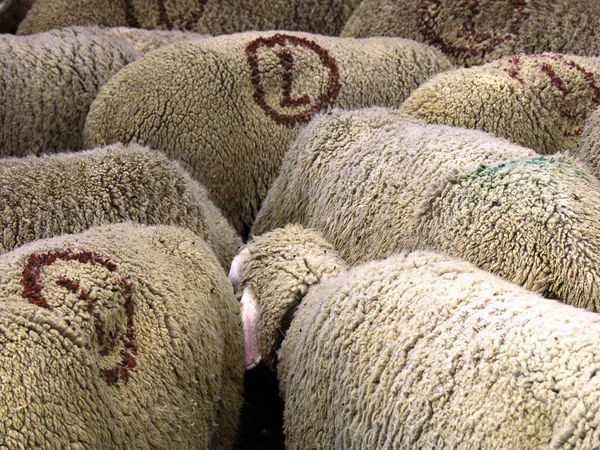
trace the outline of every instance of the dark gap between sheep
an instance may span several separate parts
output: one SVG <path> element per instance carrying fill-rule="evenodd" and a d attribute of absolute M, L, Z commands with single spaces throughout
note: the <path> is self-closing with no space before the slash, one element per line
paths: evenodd
<path fill-rule="evenodd" d="M 283 405 L 279 397 L 276 373 L 271 370 L 262 362 L 255 368 L 245 373 L 244 380 L 244 404 L 242 410 L 240 428 L 234 450 L 249 449 L 284 449 L 283 422 Z"/>

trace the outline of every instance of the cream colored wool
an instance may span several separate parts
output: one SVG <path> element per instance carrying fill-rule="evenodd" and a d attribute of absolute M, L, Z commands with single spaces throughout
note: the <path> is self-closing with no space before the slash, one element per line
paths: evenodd
<path fill-rule="evenodd" d="M 168 156 L 180 160 L 184 168 L 207 187 L 216 204 L 240 233 L 247 233 L 270 184 L 277 174 L 284 152 L 301 127 L 317 112 L 335 105 L 346 108 L 375 105 L 399 106 L 418 85 L 437 72 L 452 68 L 446 58 L 433 48 L 407 40 L 391 38 L 377 38 L 361 40 L 334 38 L 301 33 L 273 32 L 250 32 L 173 45 L 155 51 L 121 72 L 105 85 L 91 107 L 84 131 L 86 144 L 89 148 L 117 142 L 135 142 L 166 151 Z"/>
<path fill-rule="evenodd" d="M 128 42 L 102 30 L 76 27 L 25 37 L 6 35 L 0 36 L 0 57 L 2 61 L 0 70 L 0 157 L 59 152 L 66 150 L 78 150 L 82 148 L 82 134 L 85 120 L 91 103 L 101 86 L 120 69 L 141 56 Z"/>
<path fill-rule="evenodd" d="M 585 162 L 596 177 L 600 177 L 600 108 L 591 113 L 585 124 L 577 151 L 570 152 L 576 156 L 576 157 Z"/>
<path fill-rule="evenodd" d="M 35 1 L 36 0 L 2 0 L 0 3 L 0 33 L 15 33 L 18 26 L 25 16 Z"/>
<path fill-rule="evenodd" d="M 370 262 L 308 288 L 299 305 L 277 355 L 280 392 L 285 404 L 284 427 L 287 449 L 400 449 L 408 448 L 505 449 L 588 449 L 600 447 L 600 378 L 597 373 L 600 362 L 600 316 L 549 300 L 479 269 L 463 260 L 420 250 L 410 254 L 397 254 L 385 260 Z M 294 240 L 286 250 L 279 235 L 275 240 L 280 257 L 274 261 L 268 234 L 257 243 L 251 242 L 253 271 L 252 276 L 241 267 L 246 289 L 256 281 L 262 285 L 273 284 L 268 294 L 256 295 L 262 316 L 269 316 L 298 292 L 304 281 L 298 280 L 298 289 L 279 283 L 289 267 L 292 272 L 306 251 L 297 242 L 305 236 L 312 242 L 307 253 L 314 254 L 313 231 L 294 229 Z M 289 253 L 295 257 L 290 262 L 284 259 Z"/>
<path fill-rule="evenodd" d="M 31 10 L 19 28 L 19 34 L 30 34 L 73 25 L 97 25 L 105 27 L 123 26 L 149 29 L 184 30 L 216 35 L 255 30 L 272 30 L 276 29 L 295 30 L 337 36 L 348 19 L 361 0 L 185 0 L 173 1 L 159 0 L 155 1 L 139 0 L 37 0 L 36 4 Z"/>
<path fill-rule="evenodd" d="M 415 90 L 402 106 L 402 110 L 429 123 L 436 123 L 484 130 L 531 148 L 542 154 L 551 154 L 561 151 L 575 151 L 587 117 L 600 103 L 600 58 L 588 58 L 547 53 L 547 54 L 506 58 L 478 67 L 455 70 L 436 76 Z"/>
<path fill-rule="evenodd" d="M 239 308 L 231 287 L 208 245 L 197 235 L 178 227 L 146 227 L 127 223 L 96 228 L 85 233 L 38 241 L 0 257 L 0 380 L 0 448 L 26 448 L 154 449 L 161 448 L 226 449 L 232 446 L 242 401 L 243 369 L 242 336 Z"/>
<path fill-rule="evenodd" d="M 356 9 L 341 32 L 342 37 L 398 36 L 430 44 L 440 49 L 458 65 L 471 66 L 493 61 L 500 58 L 521 53 L 531 54 L 545 52 L 571 53 L 584 56 L 600 56 L 600 39 L 597 31 L 600 26 L 600 4 L 595 0 L 574 1 L 566 0 L 364 0 Z"/>
<path fill-rule="evenodd" d="M 163 46 L 175 43 L 200 39 L 205 38 L 209 36 L 191 32 L 184 32 L 177 30 L 165 31 L 167 30 L 150 30 L 122 27 L 117 27 L 109 30 L 112 33 L 126 40 L 138 51 L 144 54 Z"/>
<path fill-rule="evenodd" d="M 319 282 L 325 277 L 334 276 L 347 270 L 348 266 L 337 254 L 333 247 L 319 234 L 312 230 L 307 230 L 297 225 L 290 225 L 283 228 L 279 228 L 263 236 L 254 237 L 251 243 L 245 245 L 238 256 L 242 260 L 233 264 L 230 273 L 230 280 L 236 289 L 250 287 L 259 299 L 269 300 L 273 302 L 263 306 L 260 321 L 260 337 L 259 346 L 263 361 L 272 367 L 275 361 L 275 349 L 279 347 L 283 336 L 282 327 L 288 318 L 284 316 L 298 304 L 310 286 Z M 278 295 L 283 291 L 285 295 Z"/>
<path fill-rule="evenodd" d="M 72 154 L 68 153 L 43 157 L 13 158 L 0 159 L 0 201 L 2 217 L 0 224 L 0 255 L 26 243 L 63 234 L 78 233 L 96 225 L 128 221 L 149 225 L 175 225 L 188 228 L 211 245 L 224 269 L 228 269 L 242 242 L 240 238 L 212 202 L 204 188 L 195 181 L 175 162 L 168 160 L 162 152 L 150 150 L 136 145 L 125 147 L 119 143 L 108 147 Z"/>
<path fill-rule="evenodd" d="M 480 131 L 408 122 L 402 113 L 381 107 L 355 111 L 337 111 L 316 118 L 302 131 L 284 158 L 279 176 L 273 184 L 256 219 L 252 234 L 259 235 L 288 223 L 297 223 L 320 230 L 350 264 L 383 258 L 401 250 L 433 249 L 465 259 L 480 267 L 526 288 L 575 306 L 600 312 L 600 183 L 581 165 L 565 156 L 545 157 Z"/>

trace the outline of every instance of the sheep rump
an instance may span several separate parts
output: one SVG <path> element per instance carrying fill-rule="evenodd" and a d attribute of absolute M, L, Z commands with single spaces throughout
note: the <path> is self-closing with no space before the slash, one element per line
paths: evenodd
<path fill-rule="evenodd" d="M 506 58 L 482 66 L 452 71 L 434 77 L 414 91 L 402 105 L 401 110 L 427 122 L 484 130 L 544 154 L 575 151 L 587 117 L 600 103 L 600 87 L 595 80 L 600 80 L 600 58 L 589 58 L 558 54 L 547 53 L 536 55 Z"/>
<path fill-rule="evenodd" d="M 600 310 L 600 216 L 600 184 L 584 166 L 565 156 L 543 157 L 528 149 L 476 130 L 410 123 L 402 113 L 381 107 L 354 111 L 337 110 L 315 118 L 299 135 L 284 158 L 280 172 L 261 207 L 252 231 L 255 236 L 289 223 L 297 223 L 321 231 L 349 264 L 383 258 L 401 250 L 432 249 L 459 257 L 526 288 L 579 307 Z"/>
<path fill-rule="evenodd" d="M 119 143 L 102 148 L 78 153 L 68 153 L 43 157 L 13 158 L 0 159 L 0 202 L 3 206 L 3 219 L 0 223 L 0 254 L 10 251 L 29 242 L 65 234 L 79 233 L 95 225 L 129 221 L 149 225 L 177 225 L 191 230 L 211 245 L 223 268 L 227 269 L 242 243 L 240 238 L 212 202 L 204 188 L 196 182 L 176 163 L 167 159 L 163 153 L 134 145 L 126 147 Z"/>
<path fill-rule="evenodd" d="M 294 30 L 338 36 L 347 19 L 361 0 L 182 0 L 175 2 L 160 0 L 153 2 L 142 0 L 39 0 L 19 27 L 18 34 L 30 34 L 73 25 L 98 25 L 104 27 L 114 27 L 125 26 L 135 28 L 193 31 L 206 34 L 221 35 L 254 30 Z"/>
<path fill-rule="evenodd" d="M 0 257 L 0 343 L 2 363 L 0 369 L 0 427 L 1 445 L 11 448 L 64 448 L 74 445 L 102 449 L 127 448 L 229 448 L 233 443 L 242 401 L 243 365 L 241 326 L 238 307 L 232 289 L 209 247 L 194 233 L 175 227 L 147 227 L 129 224 L 99 227 L 82 234 L 62 236 L 29 244 Z"/>
<path fill-rule="evenodd" d="M 544 299 L 459 260 L 426 252 L 416 252 L 409 255 L 397 255 L 383 261 L 368 263 L 311 289 L 300 305 L 279 352 L 278 378 L 285 403 L 285 421 L 286 449 L 302 449 L 315 447 L 352 449 L 373 448 L 594 448 L 600 445 L 600 394 L 600 379 L 596 375 L 600 354 L 597 336 L 600 331 L 600 319 L 597 315 Z"/>
<path fill-rule="evenodd" d="M 453 67 L 440 52 L 430 47 L 403 39 L 377 38 L 362 40 L 333 38 L 303 33 L 249 32 L 172 45 L 156 50 L 135 64 L 127 67 L 109 81 L 93 103 L 87 118 L 84 132 L 85 145 L 89 148 L 120 142 L 135 142 L 165 151 L 169 157 L 179 160 L 187 171 L 207 188 L 216 204 L 240 234 L 247 234 L 270 184 L 276 176 L 285 150 L 300 128 L 317 112 L 335 105 L 348 108 L 373 105 L 399 106 L 417 86 L 435 73 Z M 368 80 L 363 77 L 367 69 L 373 76 Z"/>
<path fill-rule="evenodd" d="M 500 58 L 521 53 L 531 54 L 545 52 L 571 53 L 583 56 L 597 56 L 600 52 L 600 40 L 596 31 L 600 25 L 600 5 L 594 0 L 584 0 L 574 3 L 568 0 L 472 0 L 364 0 L 356 9 L 342 30 L 341 37 L 398 36 L 430 44 L 443 51 L 458 65 L 471 66 L 493 61 Z"/>
<path fill-rule="evenodd" d="M 0 72 L 0 84 L 3 88 L 0 92 L 0 157 L 82 150 L 82 136 L 85 120 L 92 102 L 101 86 L 118 71 L 141 56 L 127 41 L 109 32 L 95 28 L 74 27 L 25 37 L 8 35 L 0 35 L 0 57 L 3 62 Z"/>

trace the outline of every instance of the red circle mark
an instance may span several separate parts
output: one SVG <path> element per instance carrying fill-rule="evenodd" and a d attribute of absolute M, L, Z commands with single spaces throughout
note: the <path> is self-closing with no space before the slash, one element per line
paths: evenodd
<path fill-rule="evenodd" d="M 178 17 L 173 18 L 168 15 L 166 7 L 166 0 L 156 0 L 159 14 L 159 25 L 164 25 L 168 30 L 172 30 L 176 28 L 182 31 L 192 31 L 194 27 L 203 16 L 205 11 L 205 7 L 209 0 L 198 0 L 199 6 L 193 9 L 186 17 L 186 13 L 181 13 Z M 133 5 L 132 0 L 122 0 L 123 2 L 127 25 L 133 28 L 142 28 Z"/>
<path fill-rule="evenodd" d="M 109 260 L 93 252 L 85 251 L 78 252 L 68 249 L 64 251 L 53 251 L 46 253 L 31 253 L 23 270 L 22 283 L 24 287 L 23 297 L 28 299 L 29 303 L 53 311 L 53 307 L 48 303 L 42 292 L 43 284 L 41 277 L 43 267 L 52 265 L 58 260 L 79 262 L 83 264 L 99 264 L 111 272 L 117 272 L 117 265 Z M 129 377 L 129 370 L 135 367 L 136 363 L 137 346 L 135 341 L 134 322 L 135 307 L 133 299 L 132 289 L 133 283 L 128 282 L 125 278 L 118 276 L 118 281 L 123 290 L 125 302 L 125 312 L 127 320 L 125 337 L 121 338 L 124 347 L 120 352 L 122 358 L 121 363 L 110 369 L 100 369 L 101 375 L 109 385 L 115 384 L 120 380 L 127 381 Z M 94 319 L 94 324 L 98 340 L 100 354 L 105 357 L 118 343 L 118 336 L 111 335 L 107 336 L 106 329 L 99 312 L 89 294 L 81 289 L 79 283 L 66 277 L 62 277 L 55 282 L 59 285 L 70 291 L 86 302 L 88 311 Z M 71 325 L 69 319 L 63 318 L 68 325 Z"/>
<path fill-rule="evenodd" d="M 594 74 L 572 60 L 566 60 L 563 55 L 551 54 L 546 55 L 534 55 L 531 57 L 544 57 L 556 63 L 568 66 L 581 74 L 592 91 L 592 102 L 595 108 L 600 106 L 600 89 L 596 83 Z M 568 93 L 568 89 L 563 79 L 557 74 L 553 65 L 543 60 L 539 65 L 541 71 L 548 76 L 552 85 L 565 97 Z M 582 109 L 577 111 L 568 109 L 567 105 L 559 105 L 558 111 L 563 118 L 570 120 L 580 120 L 582 124 L 585 122 L 588 114 L 588 108 L 584 105 Z M 520 59 L 516 57 L 509 60 L 508 75 L 525 86 L 524 80 L 520 77 Z M 583 131 L 583 124 L 573 132 L 563 131 L 565 137 L 576 137 L 581 135 Z M 535 95 L 542 106 L 545 106 L 541 91 L 536 91 Z"/>
<path fill-rule="evenodd" d="M 460 45 L 444 37 L 443 26 L 435 21 L 442 4 L 442 0 L 428 0 L 419 9 L 417 15 L 417 26 L 426 42 L 437 47 L 445 53 L 457 57 L 465 56 L 476 57 L 483 57 L 503 44 L 513 39 L 520 34 L 520 26 L 530 16 L 527 9 L 526 0 L 508 0 L 508 5 L 513 11 L 513 17 L 507 22 L 507 26 L 504 32 L 496 30 L 479 30 L 475 28 L 477 17 L 481 14 L 482 0 L 463 0 L 459 3 L 467 3 L 466 7 L 468 14 L 461 27 L 456 28 L 456 38 L 466 40 L 467 44 Z M 462 9 L 460 5 L 456 5 L 455 10 Z"/>
<path fill-rule="evenodd" d="M 337 98 L 340 90 L 339 75 L 339 70 L 335 61 L 326 50 L 314 42 L 306 39 L 288 35 L 276 34 L 269 38 L 259 38 L 251 42 L 246 49 L 247 60 L 251 70 L 251 81 L 254 87 L 254 98 L 257 104 L 264 110 L 266 114 L 279 124 L 292 127 L 297 123 L 309 121 L 313 115 L 333 104 Z M 264 47 L 272 49 L 276 46 L 286 47 L 288 44 L 295 47 L 303 47 L 315 53 L 319 58 L 322 64 L 329 71 L 328 83 L 327 87 L 314 102 L 306 95 L 296 99 L 292 98 L 294 58 L 291 52 L 285 48 L 276 54 L 280 61 L 284 70 L 284 75 L 282 91 L 283 97 L 279 106 L 286 107 L 292 107 L 309 106 L 309 108 L 300 113 L 294 114 L 281 114 L 268 105 L 265 99 L 265 91 L 262 84 L 258 58 L 258 50 Z"/>

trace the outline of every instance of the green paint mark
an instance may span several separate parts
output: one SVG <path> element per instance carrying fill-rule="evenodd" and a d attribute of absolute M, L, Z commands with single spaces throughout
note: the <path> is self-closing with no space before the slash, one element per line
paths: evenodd
<path fill-rule="evenodd" d="M 565 166 L 565 164 L 557 161 L 552 157 L 542 156 L 537 156 L 528 159 L 507 161 L 506 162 L 496 163 L 489 166 L 479 165 L 471 175 L 471 177 L 484 177 L 496 175 L 502 172 L 504 173 L 525 167 L 538 167 L 543 169 L 561 166 Z"/>

